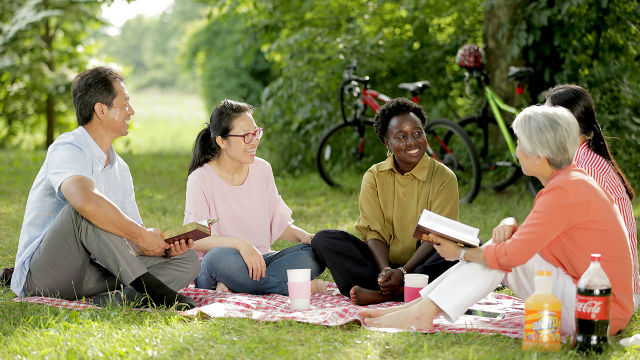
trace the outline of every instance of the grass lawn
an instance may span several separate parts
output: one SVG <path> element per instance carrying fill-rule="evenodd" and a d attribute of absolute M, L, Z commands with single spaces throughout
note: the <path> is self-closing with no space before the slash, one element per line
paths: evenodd
<path fill-rule="evenodd" d="M 169 311 L 132 312 L 128 309 L 110 308 L 77 312 L 36 305 L 20 304 L 12 301 L 14 294 L 7 288 L 0 288 L 0 359 L 66 358 L 154 358 L 165 359 L 188 358 L 355 358 L 412 359 L 416 358 L 465 359 L 523 358 L 528 359 L 583 359 L 566 344 L 559 354 L 539 354 L 520 351 L 521 341 L 503 336 L 411 333 L 388 334 L 364 330 L 357 324 L 329 327 L 286 321 L 271 323 L 242 319 L 185 319 Z M 135 125 L 129 137 L 118 141 L 119 152 L 131 167 L 139 207 L 146 225 L 165 229 L 181 224 L 184 207 L 185 177 L 190 156 L 189 152 L 196 133 L 209 118 L 199 101 L 189 96 L 167 93 L 134 93 L 130 94 L 136 111 Z M 357 193 L 329 189 L 314 172 L 297 177 L 278 177 L 276 181 L 281 195 L 293 210 L 297 225 L 313 232 L 327 228 L 337 228 L 352 231 L 357 214 Z M 44 158 L 44 152 L 21 152 L 6 150 L 0 153 L 0 234 L 0 265 L 7 266 L 14 262 L 27 193 Z M 462 206 L 460 212 L 462 221 L 481 228 L 481 237 L 487 239 L 491 229 L 503 216 L 514 215 L 521 221 L 530 209 L 533 198 L 517 186 L 498 194 L 484 190 L 473 204 Z M 640 320 L 637 312 L 622 336 L 611 338 L 613 344 L 601 358 L 639 358 L 640 352 L 637 348 L 624 348 L 616 344 L 619 339 L 640 331 Z M 278 240 L 276 249 L 289 245 Z M 636 218 L 639 212 L 639 203 L 634 202 Z"/>

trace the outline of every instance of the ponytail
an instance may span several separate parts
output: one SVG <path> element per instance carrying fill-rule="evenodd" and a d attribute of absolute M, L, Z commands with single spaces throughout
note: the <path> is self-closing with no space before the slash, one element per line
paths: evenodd
<path fill-rule="evenodd" d="M 212 160 L 219 155 L 220 148 L 212 138 L 209 128 L 209 124 L 197 135 L 193 148 L 193 154 L 188 171 L 188 176 L 195 170 Z"/>
<path fill-rule="evenodd" d="M 597 154 L 603 157 L 612 167 L 624 186 L 627 194 L 630 200 L 634 199 L 635 195 L 634 191 L 627 179 L 610 152 L 610 150 L 602 132 L 600 126 L 597 126 L 597 131 L 593 131 L 593 136 L 587 140 L 587 146 L 593 151 Z"/>
<path fill-rule="evenodd" d="M 570 110 L 576 118 L 580 127 L 580 134 L 587 139 L 587 146 L 594 152 L 606 160 L 610 165 L 624 186 L 627 194 L 630 200 L 634 199 L 635 195 L 634 191 L 623 172 L 619 167 L 612 155 L 596 117 L 594 102 L 590 94 L 583 88 L 577 85 L 559 85 L 545 92 L 545 97 L 548 103 L 555 105 L 564 107 Z"/>
<path fill-rule="evenodd" d="M 217 136 L 225 137 L 231 131 L 233 120 L 244 113 L 253 113 L 254 109 L 251 105 L 237 101 L 225 99 L 213 110 L 209 122 L 204 129 L 200 131 L 194 143 L 193 150 L 193 154 L 188 171 L 188 176 L 197 169 L 220 155 L 221 149 L 216 140 Z"/>

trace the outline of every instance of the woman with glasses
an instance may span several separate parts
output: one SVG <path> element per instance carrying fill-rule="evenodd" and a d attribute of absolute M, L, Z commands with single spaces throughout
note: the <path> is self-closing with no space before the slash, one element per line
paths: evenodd
<path fill-rule="evenodd" d="M 310 244 L 313 235 L 293 225 L 292 212 L 278 194 L 270 164 L 264 160 L 256 157 L 256 152 L 264 130 L 256 126 L 253 116 L 253 107 L 247 104 L 230 100 L 223 100 L 213 111 L 208 125 L 197 135 L 188 172 L 184 223 L 209 219 L 219 220 L 212 226 L 212 236 L 194 242 L 194 247 L 202 257 L 201 271 L 195 280 L 195 287 L 255 294 L 274 294 L 288 295 L 286 269 L 310 268 L 312 279 L 321 274 L 325 268 L 316 261 Z M 277 238 L 301 243 L 277 252 L 271 250 L 270 246 Z M 327 289 L 321 280 L 316 279 L 311 284 L 312 292 L 323 292 Z"/>
<path fill-rule="evenodd" d="M 329 268 L 340 291 L 355 304 L 364 305 L 402 299 L 405 273 L 420 273 L 429 275 L 430 282 L 456 263 L 443 259 L 429 242 L 417 242 L 413 235 L 419 215 L 424 208 L 458 221 L 458 190 L 456 176 L 447 167 L 425 154 L 427 141 L 424 131 L 426 116 L 421 106 L 403 98 L 397 98 L 388 102 L 380 108 L 374 120 L 374 128 L 381 142 L 387 147 L 389 155 L 386 160 L 371 167 L 363 177 L 359 201 L 360 215 L 355 225 L 359 238 L 344 231 L 324 230 L 316 234 L 311 245 L 318 259 Z"/>

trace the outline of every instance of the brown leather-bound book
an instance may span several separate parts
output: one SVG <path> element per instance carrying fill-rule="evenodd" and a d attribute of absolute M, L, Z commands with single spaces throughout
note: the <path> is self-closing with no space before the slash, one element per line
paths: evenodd
<path fill-rule="evenodd" d="M 414 232 L 413 237 L 423 241 L 431 241 L 428 236 L 431 233 L 452 241 L 456 242 L 462 246 L 475 247 L 479 246 L 480 242 L 478 237 L 479 229 L 467 225 L 432 212 L 425 209 L 419 219 Z"/>
<path fill-rule="evenodd" d="M 166 242 L 170 244 L 178 240 L 185 239 L 193 239 L 194 241 L 210 236 L 210 227 L 216 220 L 209 220 L 209 226 L 196 222 L 192 222 L 173 229 L 167 231 L 163 233 L 163 237 Z"/>

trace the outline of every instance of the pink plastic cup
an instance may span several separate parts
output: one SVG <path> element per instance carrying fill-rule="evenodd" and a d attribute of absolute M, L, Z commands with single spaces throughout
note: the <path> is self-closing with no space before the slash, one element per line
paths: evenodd
<path fill-rule="evenodd" d="M 404 302 L 407 303 L 412 301 L 420 296 L 419 291 L 423 289 L 428 283 L 428 275 L 422 274 L 406 274 L 404 277 Z"/>
<path fill-rule="evenodd" d="M 311 295 L 310 280 L 310 269 L 288 269 L 287 272 L 288 284 L 287 282 L 291 309 L 294 310 L 306 310 L 310 308 L 310 299 Z"/>

